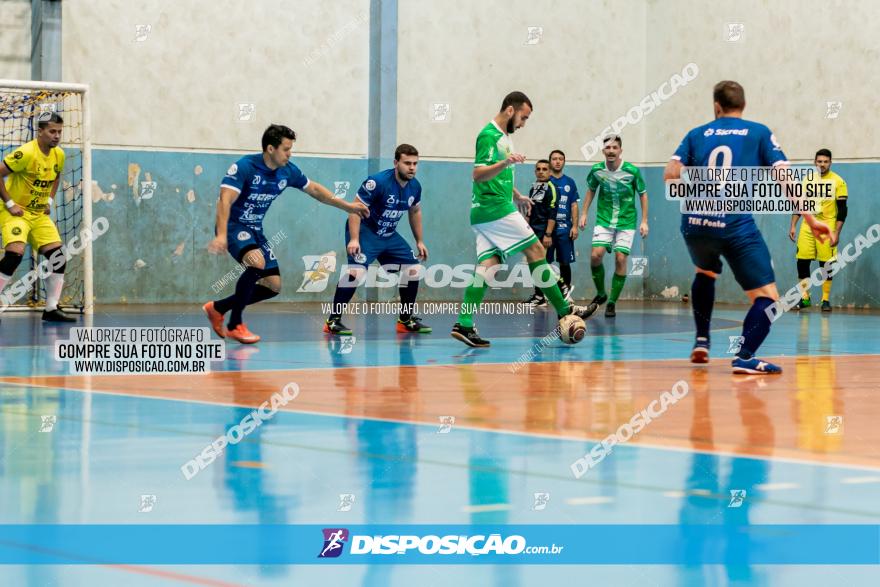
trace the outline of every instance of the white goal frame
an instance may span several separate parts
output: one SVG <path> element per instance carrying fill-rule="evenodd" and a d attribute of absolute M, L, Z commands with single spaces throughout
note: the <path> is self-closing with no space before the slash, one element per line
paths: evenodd
<path fill-rule="evenodd" d="M 81 94 L 82 120 L 82 177 L 83 223 L 84 227 L 91 227 L 93 221 L 92 212 L 92 163 L 91 130 L 90 99 L 89 86 L 85 84 L 37 81 L 0 79 L 0 92 L 4 89 L 33 90 L 42 90 L 77 93 Z M 90 241 L 83 251 L 83 313 L 87 315 L 94 314 L 93 264 L 93 255 L 92 244 Z M 39 308 L 9 306 L 6 311 L 34 311 Z"/>

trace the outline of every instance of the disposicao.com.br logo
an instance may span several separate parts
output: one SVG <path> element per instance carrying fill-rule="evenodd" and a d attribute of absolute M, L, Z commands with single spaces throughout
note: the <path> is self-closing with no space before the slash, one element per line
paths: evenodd
<path fill-rule="evenodd" d="M 528 546 L 525 537 L 515 534 L 504 537 L 498 533 L 471 535 L 350 535 L 349 530 L 344 528 L 324 528 L 323 533 L 323 546 L 317 558 L 337 558 L 342 554 L 345 544 L 349 543 L 349 555 L 405 555 L 409 554 L 434 555 L 467 555 L 471 556 L 492 555 L 503 555 L 560 554 L 564 547 L 553 544 L 549 546 Z"/>

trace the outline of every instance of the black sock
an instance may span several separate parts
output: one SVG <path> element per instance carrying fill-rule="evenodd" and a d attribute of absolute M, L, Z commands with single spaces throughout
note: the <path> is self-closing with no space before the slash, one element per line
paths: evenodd
<path fill-rule="evenodd" d="M 737 356 L 744 359 L 752 358 L 769 333 L 771 322 L 765 310 L 774 303 L 770 298 L 764 297 L 759 297 L 754 302 L 746 316 L 743 324 L 742 335 L 743 341 Z"/>
<path fill-rule="evenodd" d="M 224 314 L 229 311 L 232 307 L 235 299 L 237 297 L 233 294 L 221 300 L 216 300 L 213 302 L 214 306 L 214 309 L 222 314 Z"/>
<path fill-rule="evenodd" d="M 810 275 L 810 271 L 811 261 L 804 259 L 797 259 L 797 264 L 796 262 L 798 276 L 799 280 L 809 279 Z"/>
<path fill-rule="evenodd" d="M 415 279 L 410 279 L 400 285 L 399 290 L 400 299 L 402 306 L 400 315 L 400 319 L 405 321 L 409 319 L 414 312 L 414 305 L 417 295 L 419 284 L 419 280 Z"/>
<path fill-rule="evenodd" d="M 244 309 L 248 304 L 252 296 L 256 283 L 261 277 L 262 270 L 249 266 L 239 278 L 236 284 L 236 288 L 230 310 L 231 312 L 228 327 L 230 329 L 237 327 L 242 321 L 242 313 Z"/>
<path fill-rule="evenodd" d="M 715 279 L 703 273 L 697 273 L 692 284 L 691 297 L 691 301 L 696 329 L 696 336 L 699 337 L 709 338 L 711 318 L 715 296 Z"/>
<path fill-rule="evenodd" d="M 353 297 L 357 289 L 356 282 L 343 284 L 341 280 L 338 284 L 334 295 L 333 304 L 331 309 L 330 318 L 341 319 L 342 314 L 344 313 L 345 305 L 348 304 Z"/>
<path fill-rule="evenodd" d="M 571 265 L 567 263 L 560 263 L 559 266 L 560 271 L 560 275 L 564 284 L 570 287 L 572 275 L 571 270 Z"/>
<path fill-rule="evenodd" d="M 277 292 L 268 287 L 258 284 L 256 284 L 254 288 L 250 299 L 247 305 L 250 305 L 261 302 L 279 295 L 279 292 Z M 216 302 L 215 304 L 215 310 L 216 308 Z"/>
<path fill-rule="evenodd" d="M 256 284 L 248 304 L 251 305 L 279 295 L 279 294 L 270 288 L 257 284 Z M 236 295 L 234 294 L 221 300 L 214 301 L 214 309 L 222 314 L 224 314 L 232 308 Z"/>

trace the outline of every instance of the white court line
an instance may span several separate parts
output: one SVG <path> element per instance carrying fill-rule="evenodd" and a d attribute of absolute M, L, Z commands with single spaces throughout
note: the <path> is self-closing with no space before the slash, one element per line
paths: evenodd
<path fill-rule="evenodd" d="M 843 484 L 850 484 L 852 485 L 861 484 L 880 483 L 880 477 L 848 477 L 839 481 Z"/>
<path fill-rule="evenodd" d="M 570 498 L 565 501 L 566 504 L 575 506 L 582 505 L 597 505 L 611 503 L 615 501 L 614 498 L 602 496 L 593 496 L 591 497 Z"/>
<path fill-rule="evenodd" d="M 781 482 L 777 483 L 759 484 L 755 486 L 755 488 L 762 491 L 779 491 L 783 490 L 796 489 L 800 487 L 798 484 L 785 482 Z"/>

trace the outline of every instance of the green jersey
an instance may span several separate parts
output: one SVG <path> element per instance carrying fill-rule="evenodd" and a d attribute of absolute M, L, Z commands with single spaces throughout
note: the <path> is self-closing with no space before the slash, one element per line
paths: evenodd
<path fill-rule="evenodd" d="M 488 181 L 473 183 L 471 213 L 470 218 L 471 224 L 479 224 L 496 220 L 517 211 L 513 203 L 514 166 L 510 166 Z M 493 120 L 481 130 L 476 140 L 476 152 L 474 166 L 489 166 L 506 160 L 513 151 L 513 145 L 510 138 Z"/>
<path fill-rule="evenodd" d="M 646 188 L 644 180 L 639 169 L 630 163 L 624 161 L 615 172 L 607 169 L 606 162 L 601 162 L 594 165 L 588 175 L 587 180 L 588 189 L 593 192 L 597 203 L 597 225 L 605 227 L 623 230 L 636 228 L 637 217 L 636 206 L 636 194 L 640 195 L 646 193 Z"/>

